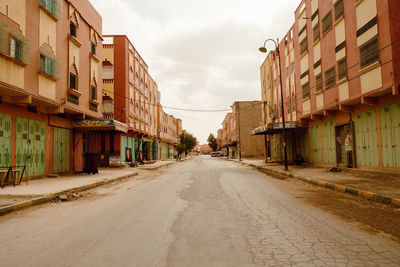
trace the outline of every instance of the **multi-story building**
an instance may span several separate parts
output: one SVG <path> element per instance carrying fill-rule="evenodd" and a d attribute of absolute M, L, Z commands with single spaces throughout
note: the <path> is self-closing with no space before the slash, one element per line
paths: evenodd
<path fill-rule="evenodd" d="M 217 138 L 216 136 L 217 142 L 217 150 L 220 151 L 222 150 L 223 146 L 223 142 L 224 130 L 222 129 L 218 129 L 217 134 Z"/>
<path fill-rule="evenodd" d="M 228 113 L 227 113 L 222 123 L 222 141 L 221 139 L 223 153 L 228 156 L 234 158 L 235 156 L 237 142 L 237 138 L 235 134 L 237 132 L 232 128 L 236 125 L 234 122 L 233 113 L 232 112 Z"/>
<path fill-rule="evenodd" d="M 236 145 L 233 151 L 237 151 L 236 156 L 237 157 L 249 158 L 264 157 L 264 138 L 261 136 L 252 137 L 251 131 L 259 125 L 262 120 L 262 101 L 238 101 L 233 104 L 233 111 L 232 120 L 233 124 L 231 128 L 232 134 L 232 143 Z"/>
<path fill-rule="evenodd" d="M 164 112 L 163 113 L 162 106 L 160 109 L 161 114 L 160 117 L 161 118 L 160 123 L 161 128 L 160 137 L 160 142 L 159 151 L 160 159 L 173 159 L 176 154 L 175 147 L 179 141 L 179 137 L 182 133 L 182 122 L 180 119 L 176 119 L 175 117 Z"/>
<path fill-rule="evenodd" d="M 86 150 L 86 134 L 72 131 L 74 120 L 89 118 L 101 118 L 101 93 L 102 83 L 100 58 L 102 58 L 102 18 L 87 0 L 2 0 L 0 4 L 0 167 L 26 166 L 26 177 L 40 176 L 53 173 L 62 173 L 74 171 L 81 171 L 84 167 L 83 155 Z"/>
<path fill-rule="evenodd" d="M 264 156 L 264 138 L 260 136 L 252 137 L 251 131 L 262 122 L 262 110 L 263 106 L 261 101 L 236 101 L 232 106 L 232 112 L 227 114 L 222 124 L 223 128 L 218 130 L 217 143 L 219 148 L 223 150 L 225 154 L 232 158 L 243 157 L 251 158 Z"/>
<path fill-rule="evenodd" d="M 128 129 L 126 133 L 122 132 L 108 131 L 101 133 L 99 146 L 103 152 L 100 156 L 103 165 L 108 166 L 110 156 L 120 158 L 122 163 L 137 159 L 146 160 L 156 160 L 160 157 L 158 155 L 159 133 L 158 116 L 159 94 L 157 85 L 148 72 L 148 66 L 130 41 L 125 35 L 105 35 L 103 46 L 103 113 L 105 119 L 113 119 L 127 125 Z"/>
<path fill-rule="evenodd" d="M 315 164 L 387 169 L 392 170 L 400 168 L 400 141 L 399 137 L 400 113 L 400 59 L 398 55 L 400 51 L 400 23 L 396 16 L 400 8 L 400 2 L 391 0 L 361 0 L 355 1 L 339 0 L 333 1 L 303 0 L 295 11 L 295 23 L 279 45 L 281 62 L 285 117 L 287 121 L 288 135 L 286 136 L 289 160 L 295 160 L 297 156 Z M 275 158 L 282 158 L 281 120 L 281 109 L 277 53 L 271 51 L 261 68 L 261 82 L 264 105 L 264 126 L 254 131 L 263 134 L 268 134 L 271 149 L 270 157 Z"/>

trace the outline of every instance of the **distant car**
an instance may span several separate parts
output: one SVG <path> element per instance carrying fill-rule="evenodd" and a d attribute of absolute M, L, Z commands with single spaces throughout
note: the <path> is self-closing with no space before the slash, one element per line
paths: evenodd
<path fill-rule="evenodd" d="M 217 156 L 217 152 L 213 151 L 211 154 L 212 157 L 216 157 Z"/>
<path fill-rule="evenodd" d="M 217 157 L 222 157 L 225 155 L 220 151 L 217 152 Z"/>

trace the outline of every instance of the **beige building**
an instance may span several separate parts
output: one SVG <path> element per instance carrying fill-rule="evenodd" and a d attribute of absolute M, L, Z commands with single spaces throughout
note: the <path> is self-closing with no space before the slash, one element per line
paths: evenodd
<path fill-rule="evenodd" d="M 1 0 L 0 5 L 0 143 L 0 166 L 26 166 L 27 177 L 83 170 L 84 166 L 83 154 L 87 151 L 87 135 L 72 131 L 74 120 L 101 118 L 101 97 L 102 79 L 101 75 L 102 41 L 102 18 L 87 0 Z"/>
<path fill-rule="evenodd" d="M 262 114 L 263 106 L 261 101 L 238 101 L 233 104 L 233 121 L 234 125 L 233 130 L 233 142 L 236 142 L 236 157 L 249 158 L 264 157 L 265 143 L 265 139 L 261 136 L 252 136 L 252 130 L 262 123 Z"/>

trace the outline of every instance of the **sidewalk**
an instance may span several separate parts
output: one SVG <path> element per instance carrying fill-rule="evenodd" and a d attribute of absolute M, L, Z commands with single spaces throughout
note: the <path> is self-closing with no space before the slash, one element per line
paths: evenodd
<path fill-rule="evenodd" d="M 166 167 L 173 164 L 179 162 L 183 162 L 191 159 L 194 157 L 189 156 L 184 158 L 183 158 L 179 161 L 178 161 L 175 159 L 164 160 L 156 161 L 155 163 L 151 164 L 140 165 L 138 168 L 138 169 L 147 170 L 156 170 L 161 168 Z"/>
<path fill-rule="evenodd" d="M 62 176 L 55 178 L 46 178 L 28 181 L 27 185 L 26 181 L 15 187 L 11 186 L 4 187 L 4 189 L 0 189 L 0 216 L 11 212 L 41 204 L 49 201 L 59 196 L 83 191 L 131 177 L 136 176 L 141 169 L 148 170 L 148 168 L 144 168 L 99 168 L 99 174 L 93 175 L 82 174 Z M 151 168 L 156 169 L 176 163 L 178 161 L 160 161 L 147 166 Z"/>
<path fill-rule="evenodd" d="M 347 170 L 345 169 L 339 172 L 328 172 L 329 168 L 290 166 L 288 172 L 284 171 L 284 168 L 282 164 L 272 163 L 265 163 L 264 160 L 258 159 L 243 159 L 241 163 L 255 168 L 268 174 L 282 176 L 286 178 L 292 177 L 317 185 L 369 199 L 388 204 L 400 205 L 400 177 L 396 174 L 391 174 L 386 172 L 368 171 L 363 170 L 359 172 L 356 170 Z M 237 162 L 239 160 L 231 160 Z"/>
<path fill-rule="evenodd" d="M 99 174 L 93 175 L 84 174 L 80 174 L 64 176 L 60 176 L 56 178 L 47 178 L 28 181 L 28 186 L 25 181 L 19 185 L 15 187 L 11 186 L 4 187 L 4 189 L 0 189 L 0 196 L 2 197 L 6 196 L 27 197 L 35 197 L 47 195 L 52 194 L 70 189 L 79 187 L 103 181 L 107 181 L 114 180 L 117 178 L 129 175 L 134 175 L 138 172 L 133 168 L 126 168 L 122 169 L 100 169 Z"/>

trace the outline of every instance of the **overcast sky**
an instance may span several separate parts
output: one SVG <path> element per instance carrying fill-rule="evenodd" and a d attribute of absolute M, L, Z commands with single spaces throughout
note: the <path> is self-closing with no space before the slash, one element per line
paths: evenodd
<path fill-rule="evenodd" d="M 247 100 L 261 100 L 259 69 L 265 56 L 257 51 L 266 38 L 282 38 L 288 31 L 294 21 L 294 12 L 301 0 L 203 0 L 199 1 L 187 0 L 89 0 L 103 17 L 103 34 L 126 34 L 148 65 L 151 76 L 157 81 L 163 106 L 205 110 L 228 109 L 234 101 Z M 201 143 L 205 143 L 209 133 L 215 133 L 220 128 L 226 112 L 209 113 L 187 112 L 165 109 L 166 112 L 183 120 L 183 128 L 195 135 Z"/>

